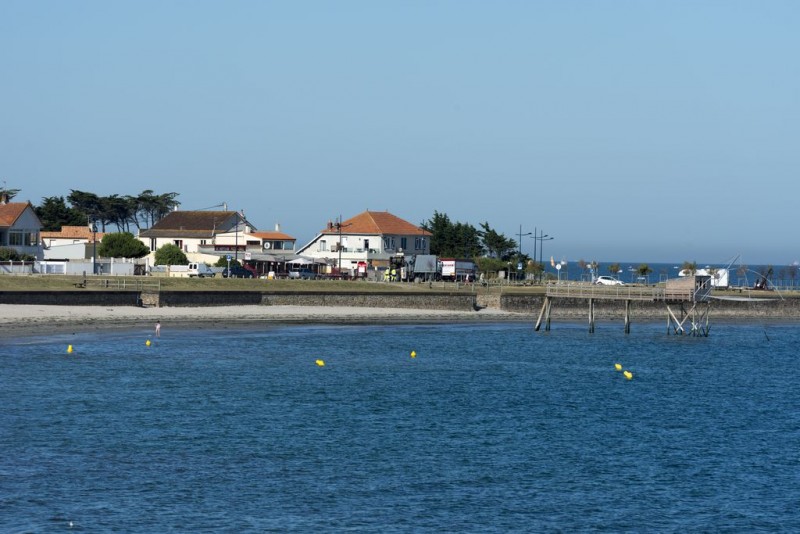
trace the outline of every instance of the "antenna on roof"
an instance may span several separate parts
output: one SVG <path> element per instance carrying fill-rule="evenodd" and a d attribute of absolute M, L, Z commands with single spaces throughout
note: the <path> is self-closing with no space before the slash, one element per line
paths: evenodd
<path fill-rule="evenodd" d="M 208 207 L 202 208 L 195 210 L 196 211 L 211 210 L 215 208 L 223 208 L 223 211 L 227 211 L 227 204 L 228 203 L 224 202 L 219 204 Z"/>

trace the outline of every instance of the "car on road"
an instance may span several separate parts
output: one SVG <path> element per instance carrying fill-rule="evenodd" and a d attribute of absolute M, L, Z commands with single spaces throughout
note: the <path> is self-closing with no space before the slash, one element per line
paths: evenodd
<path fill-rule="evenodd" d="M 610 276 L 598 276 L 595 281 L 595 284 L 600 285 L 606 285 L 610 286 L 619 285 L 624 285 L 624 283 L 618 279 Z"/>
<path fill-rule="evenodd" d="M 309 269 L 298 269 L 289 271 L 289 279 L 295 279 L 312 280 L 316 279 L 318 275 L 314 272 Z"/>
<path fill-rule="evenodd" d="M 231 265 L 230 270 L 226 267 L 222 272 L 222 277 L 227 278 L 252 278 L 254 277 L 253 273 L 249 270 L 237 265 Z"/>

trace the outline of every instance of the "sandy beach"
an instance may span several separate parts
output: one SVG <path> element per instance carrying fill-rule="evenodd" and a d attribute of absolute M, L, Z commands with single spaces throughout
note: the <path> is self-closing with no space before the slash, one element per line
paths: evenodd
<path fill-rule="evenodd" d="M 160 321 L 164 332 L 174 328 L 229 328 L 239 326 L 255 326 L 267 324 L 363 324 L 456 322 L 521 321 L 530 319 L 528 315 L 489 309 L 477 311 L 422 310 L 416 309 L 351 307 L 305 306 L 261 306 L 140 308 L 136 307 L 20 305 L 0 304 L 0 338 L 21 337 L 46 333 L 84 332 L 96 330 L 154 328 L 155 322 Z"/>

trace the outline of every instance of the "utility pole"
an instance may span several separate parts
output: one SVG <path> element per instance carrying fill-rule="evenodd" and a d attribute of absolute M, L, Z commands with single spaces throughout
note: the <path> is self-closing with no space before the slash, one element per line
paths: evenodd
<path fill-rule="evenodd" d="M 522 225 L 520 224 L 518 236 L 519 236 L 518 243 L 518 263 L 517 267 L 518 271 L 521 269 L 523 264 L 522 259 L 522 236 L 528 236 L 532 234 L 531 232 L 525 233 L 523 235 L 522 229 Z M 517 273 L 517 277 L 519 280 L 519 273 Z M 535 254 L 535 247 L 534 245 L 534 256 Z"/>

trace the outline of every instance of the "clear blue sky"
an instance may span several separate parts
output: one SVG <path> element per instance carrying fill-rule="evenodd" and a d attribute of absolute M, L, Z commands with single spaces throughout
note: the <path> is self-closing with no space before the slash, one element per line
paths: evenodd
<path fill-rule="evenodd" d="M 431 218 L 435 210 L 476 226 L 485 221 L 509 237 L 539 229 L 556 238 L 545 244 L 544 254 L 571 260 L 719 263 L 741 253 L 743 262 L 785 264 L 800 259 L 796 227 L 800 219 L 800 1 L 419 1 L 397 2 L 22 1 L 2 0 L 0 4 L 0 179 L 33 203 L 77 189 L 101 195 L 178 192 L 183 209 L 199 209 L 225 202 L 265 230 L 279 223 L 303 245 L 336 216 L 350 217 L 366 209 L 390 211 L 416 224 Z M 531 253 L 534 240 L 525 236 L 522 250 Z"/>

